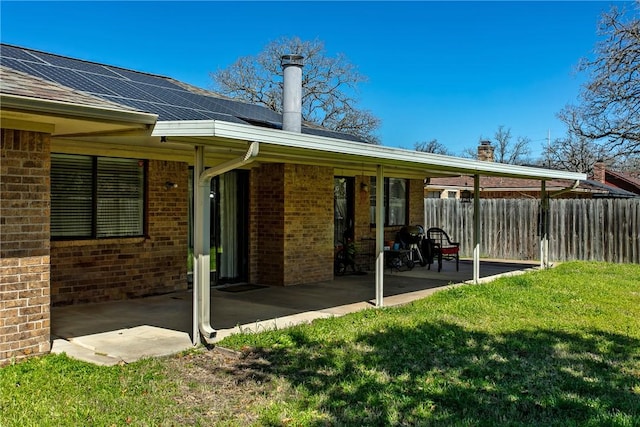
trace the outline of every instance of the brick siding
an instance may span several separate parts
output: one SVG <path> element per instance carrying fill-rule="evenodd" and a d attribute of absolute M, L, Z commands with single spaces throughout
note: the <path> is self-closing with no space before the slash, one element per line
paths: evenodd
<path fill-rule="evenodd" d="M 354 218 L 354 240 L 357 242 L 364 238 L 375 238 L 375 229 L 371 228 L 370 209 L 370 203 L 371 179 L 367 176 L 356 176 L 355 181 L 355 195 Z M 367 192 L 361 189 L 361 184 L 366 184 L 367 188 Z"/>
<path fill-rule="evenodd" d="M 271 285 L 282 285 L 284 281 L 283 261 L 284 257 L 284 164 L 264 164 L 259 167 L 252 169 L 250 176 L 250 248 L 250 269 L 249 276 L 250 282 Z"/>
<path fill-rule="evenodd" d="M 251 174 L 250 247 L 250 282 L 271 285 L 290 285 L 316 282 L 333 279 L 333 168 L 286 164 L 265 164 L 253 169 Z"/>
<path fill-rule="evenodd" d="M 423 180 L 417 179 L 411 179 L 409 182 L 409 199 L 408 203 L 409 209 L 409 225 L 424 225 L 425 216 L 424 213 L 424 185 Z"/>
<path fill-rule="evenodd" d="M 148 168 L 147 227 L 148 233 L 147 237 L 133 238 L 64 241 L 52 241 L 51 246 L 51 298 L 53 306 L 80 303 L 108 301 L 159 294 L 185 289 L 187 285 L 188 194 L 188 167 L 187 163 L 150 160 Z M 167 181 L 178 184 L 177 188 L 166 188 Z"/>
<path fill-rule="evenodd" d="M 285 168 L 285 198 L 284 202 L 285 220 L 284 265 L 284 285 L 309 283 L 333 279 L 333 242 L 334 208 L 333 204 L 334 188 L 334 179 L 333 168 L 327 167 L 287 164 Z"/>
<path fill-rule="evenodd" d="M 50 178 L 50 138 L 48 134 L 6 129 L 2 129 L 0 137 L 0 235 L 2 239 L 0 247 L 0 366 L 33 355 L 45 353 L 50 350 L 49 240 Z"/>

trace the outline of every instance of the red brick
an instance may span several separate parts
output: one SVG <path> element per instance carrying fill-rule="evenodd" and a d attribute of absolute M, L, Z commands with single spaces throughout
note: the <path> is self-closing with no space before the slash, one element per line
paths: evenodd
<path fill-rule="evenodd" d="M 186 279 L 188 196 L 188 165 L 180 162 L 150 160 L 148 170 L 148 192 L 149 212 L 148 222 L 149 238 L 110 239 L 76 242 L 53 242 L 51 249 L 51 297 L 53 305 L 66 305 L 72 303 L 117 300 L 186 289 L 187 283 Z M 164 183 L 168 180 L 177 183 L 180 191 L 166 190 Z"/>
<path fill-rule="evenodd" d="M 49 288 L 48 275 L 49 229 L 48 223 L 49 207 L 50 142 L 48 134 L 2 129 L 0 138 L 2 146 L 0 163 L 3 183 L 0 201 L 2 216 L 0 223 L 0 234 L 3 238 L 0 250 L 0 295 L 2 302 L 0 336 L 0 366 L 7 363 L 12 356 L 18 359 L 34 354 L 41 354 L 49 349 L 49 331 L 41 329 L 44 322 L 49 322 L 48 300 L 42 293 Z M 30 321 L 29 312 L 39 313 L 42 318 Z M 22 334 L 24 330 L 38 330 L 37 334 Z M 32 297 L 32 303 L 38 304 L 30 308 L 28 297 Z M 33 176 L 35 171 L 39 176 Z"/>

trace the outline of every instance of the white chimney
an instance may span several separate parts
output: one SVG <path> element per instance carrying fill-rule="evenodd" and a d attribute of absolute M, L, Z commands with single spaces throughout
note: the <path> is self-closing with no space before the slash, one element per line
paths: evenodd
<path fill-rule="evenodd" d="M 290 54 L 281 56 L 281 65 L 283 69 L 283 77 L 284 81 L 283 86 L 283 117 L 282 130 L 301 133 L 302 85 L 302 76 L 303 56 Z"/>

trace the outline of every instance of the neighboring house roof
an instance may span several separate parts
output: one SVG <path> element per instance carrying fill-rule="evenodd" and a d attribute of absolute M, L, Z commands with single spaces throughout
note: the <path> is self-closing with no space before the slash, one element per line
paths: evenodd
<path fill-rule="evenodd" d="M 35 76 L 131 109 L 157 114 L 159 121 L 211 120 L 220 120 L 277 129 L 282 129 L 282 115 L 262 106 L 231 99 L 178 81 L 171 78 L 57 55 L 5 44 L 1 44 L 0 55 L 0 65 Z M 302 133 L 361 142 L 365 142 L 353 135 L 329 130 L 303 122 Z"/>
<path fill-rule="evenodd" d="M 593 197 L 621 198 L 629 198 L 638 197 L 638 195 L 620 188 L 613 186 L 594 180 L 586 180 L 581 182 L 581 186 L 587 188 L 591 188 L 593 193 Z"/>
<path fill-rule="evenodd" d="M 480 188 L 481 192 L 509 192 L 536 193 L 541 191 L 541 185 L 539 180 L 489 176 L 480 176 Z M 595 197 L 629 198 L 637 196 L 629 191 L 614 187 L 592 180 L 583 180 L 579 184 L 572 192 L 577 193 L 590 193 Z M 431 178 L 428 185 L 426 186 L 426 190 L 446 189 L 473 190 L 474 184 L 473 177 L 465 176 L 460 176 L 456 177 Z M 561 190 L 572 187 L 574 181 L 559 179 L 553 179 L 546 182 L 546 191 L 552 192 Z"/>
<path fill-rule="evenodd" d="M 605 183 L 612 186 L 631 192 L 635 194 L 640 195 L 640 172 L 622 172 L 607 170 L 605 170 Z"/>

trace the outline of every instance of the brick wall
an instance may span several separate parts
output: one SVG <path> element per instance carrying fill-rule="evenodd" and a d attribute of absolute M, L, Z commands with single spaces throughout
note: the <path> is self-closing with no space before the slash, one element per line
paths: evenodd
<path fill-rule="evenodd" d="M 370 182 L 370 177 L 366 176 L 356 176 L 355 179 L 354 227 L 354 237 L 356 242 L 360 241 L 363 238 L 375 238 L 375 229 L 370 227 L 371 223 L 370 214 L 370 193 L 371 189 Z M 361 188 L 361 184 L 367 184 L 367 191 L 363 191 Z"/>
<path fill-rule="evenodd" d="M 272 285 L 292 285 L 333 279 L 333 168 L 286 164 L 265 164 L 251 170 L 250 246 L 250 282 Z"/>
<path fill-rule="evenodd" d="M 126 299 L 170 292 L 185 289 L 187 285 L 186 273 L 188 226 L 188 167 L 187 163 L 150 160 L 148 167 L 148 177 L 147 238 L 133 238 L 62 241 L 52 241 L 51 246 L 51 299 L 53 305 L 63 305 Z M 179 187 L 166 189 L 166 181 L 176 183 Z"/>
<path fill-rule="evenodd" d="M 334 180 L 333 168 L 288 164 L 285 167 L 285 192 L 284 209 L 285 213 L 284 270 L 284 285 L 309 283 L 333 279 L 333 264 L 334 188 L 333 184 Z"/>
<path fill-rule="evenodd" d="M 425 216 L 424 213 L 424 185 L 423 180 L 417 179 L 411 179 L 409 182 L 409 225 L 424 225 Z"/>
<path fill-rule="evenodd" d="M 284 281 L 284 271 L 282 267 L 284 258 L 284 164 L 264 164 L 259 167 L 252 169 L 250 176 L 250 248 L 250 267 L 249 278 L 250 282 L 272 285 L 282 285 Z"/>
<path fill-rule="evenodd" d="M 1 238 L 0 251 L 0 366 L 25 357 L 48 352 L 50 348 L 49 254 L 50 163 L 50 140 L 48 134 L 2 129 L 0 137 L 0 234 Z"/>

